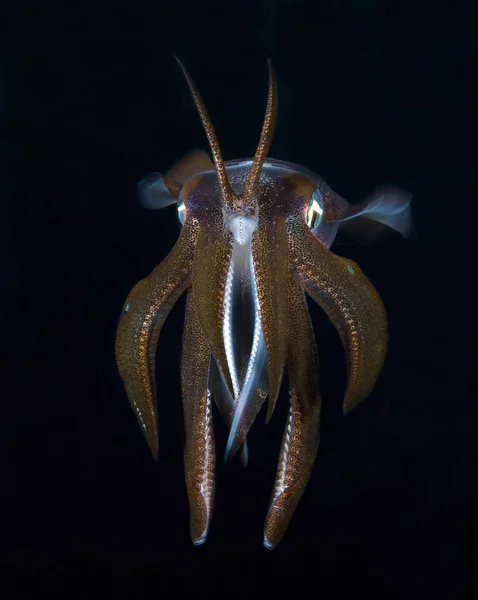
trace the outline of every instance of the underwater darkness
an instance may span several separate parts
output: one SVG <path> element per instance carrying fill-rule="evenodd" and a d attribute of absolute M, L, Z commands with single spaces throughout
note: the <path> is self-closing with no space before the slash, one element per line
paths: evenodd
<path fill-rule="evenodd" d="M 350 594 L 389 599 L 477 597 L 478 409 L 476 377 L 476 214 L 478 47 L 478 4 L 472 1 L 295 0 L 227 2 L 136 1 L 30 2 L 18 0 L 2 6 L 0 53 L 1 168 L 0 277 L 2 316 L 0 320 L 2 399 L 0 403 L 0 598 L 74 597 L 93 598 L 228 597 L 345 597 Z M 206 101 L 226 160 L 253 155 L 259 137 L 267 97 L 267 57 L 271 57 L 278 76 L 279 118 L 270 155 L 312 168 L 348 201 L 357 202 L 381 184 L 399 185 L 413 193 L 414 239 L 393 235 L 371 246 L 332 246 L 334 252 L 355 259 L 381 294 L 389 318 L 389 349 L 385 366 L 372 395 L 344 419 L 341 408 L 346 372 L 339 336 L 318 308 L 311 306 L 320 358 L 323 414 L 320 447 L 313 475 L 280 546 L 271 553 L 262 547 L 262 530 L 272 487 L 288 405 L 286 381 L 269 426 L 262 410 L 249 434 L 249 468 L 222 461 L 227 434 L 216 410 L 217 485 L 215 511 L 207 544 L 197 549 L 190 544 L 188 502 L 183 472 L 183 430 L 179 375 L 184 298 L 176 304 L 161 333 L 157 355 L 160 448 L 158 462 L 153 461 L 126 397 L 114 360 L 115 327 L 128 290 L 164 259 L 180 234 L 174 205 L 157 212 L 143 209 L 136 198 L 135 184 L 150 171 L 164 171 L 187 151 L 209 146 L 174 53 L 185 63 Z"/>

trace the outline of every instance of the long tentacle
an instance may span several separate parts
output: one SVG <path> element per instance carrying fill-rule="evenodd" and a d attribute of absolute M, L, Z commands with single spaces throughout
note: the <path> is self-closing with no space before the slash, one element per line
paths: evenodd
<path fill-rule="evenodd" d="M 125 301 L 117 328 L 116 339 L 116 357 L 118 369 L 124 383 L 127 395 L 153 456 L 157 458 L 158 448 L 158 427 L 156 405 L 155 362 L 156 349 L 161 328 L 173 305 L 189 285 L 196 235 L 196 227 L 192 222 L 183 228 L 180 238 L 167 258 L 133 288 Z"/>
<path fill-rule="evenodd" d="M 267 397 L 268 387 L 267 351 L 262 326 L 255 271 L 252 260 L 250 256 L 251 272 L 250 283 L 254 307 L 254 323 L 251 350 L 247 367 L 245 371 L 241 392 L 238 397 L 234 414 L 231 423 L 225 458 L 233 456 L 240 446 L 245 442 L 247 434 L 258 413 Z"/>
<path fill-rule="evenodd" d="M 211 410 L 211 396 L 208 386 L 210 351 L 208 342 L 200 323 L 192 291 L 188 291 L 181 368 L 181 377 L 185 431 L 185 444 L 184 457 L 186 482 L 190 506 L 190 530 L 193 543 L 199 545 L 205 542 L 213 511 L 215 484 L 215 452 Z"/>
<path fill-rule="evenodd" d="M 222 326 L 224 310 L 224 304 L 225 284 L 232 252 L 232 240 L 229 232 L 225 232 L 223 228 L 222 215 L 218 215 L 210 211 L 207 223 L 202 229 L 198 237 L 197 249 L 194 259 L 192 278 L 192 284 L 198 313 L 201 324 L 208 337 L 210 347 L 230 394 L 233 395 L 232 383 L 228 368 L 224 346 Z"/>
<path fill-rule="evenodd" d="M 269 550 L 278 544 L 284 533 L 307 484 L 315 461 L 319 440 L 320 406 L 321 402 L 319 388 L 319 366 L 313 330 L 304 293 L 297 281 L 292 281 L 289 291 L 289 319 L 287 365 L 290 389 L 290 408 L 281 447 L 276 478 L 274 485 L 268 513 L 264 528 L 264 544 Z"/>
<path fill-rule="evenodd" d="M 228 391 L 225 385 L 224 380 L 220 372 L 215 359 L 211 357 L 209 373 L 209 389 L 212 395 L 216 405 L 228 430 L 230 430 L 235 414 L 235 409 L 236 405 L 235 400 Z M 248 449 L 247 442 L 245 439 L 241 451 L 241 460 L 244 467 L 246 467 L 248 463 Z"/>
<path fill-rule="evenodd" d="M 298 218 L 288 220 L 288 230 L 292 263 L 301 277 L 301 282 L 307 293 L 324 309 L 339 333 L 346 353 L 348 369 L 348 381 L 344 402 L 344 413 L 348 413 L 353 408 L 372 391 L 384 362 L 387 342 L 387 321 L 384 306 L 377 292 L 355 262 L 335 255 L 326 249 L 320 242 L 315 239 L 304 223 Z"/>
<path fill-rule="evenodd" d="M 244 205 L 250 207 L 254 201 L 254 197 L 257 193 L 259 185 L 262 168 L 267 156 L 271 144 L 277 120 L 278 110 L 278 103 L 277 82 L 274 70 L 271 61 L 268 61 L 269 81 L 269 85 L 267 105 L 263 126 L 257 149 L 248 175 L 243 196 Z"/>
<path fill-rule="evenodd" d="M 233 210 L 237 202 L 237 199 L 228 180 L 225 166 L 217 137 L 212 123 L 203 100 L 190 75 L 180 60 L 175 56 L 177 62 L 182 70 L 187 82 L 208 139 L 220 187 L 220 192 L 222 196 L 224 204 L 229 210 Z"/>
<path fill-rule="evenodd" d="M 288 318 L 287 305 L 287 293 L 289 274 L 289 264 L 285 220 L 273 218 L 274 205 L 266 205 L 261 208 L 258 229 L 253 237 L 252 250 L 257 294 L 264 337 L 267 350 L 267 358 L 269 381 L 269 394 L 267 420 L 271 417 L 280 388 L 286 356 Z"/>

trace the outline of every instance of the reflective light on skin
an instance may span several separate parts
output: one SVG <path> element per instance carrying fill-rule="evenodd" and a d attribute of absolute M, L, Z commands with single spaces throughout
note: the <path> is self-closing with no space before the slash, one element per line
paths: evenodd
<path fill-rule="evenodd" d="M 245 269 L 250 261 L 252 236 L 257 226 L 257 221 L 250 217 L 239 215 L 229 219 L 229 229 L 233 235 L 233 248 L 225 285 L 224 304 L 223 333 L 224 347 L 230 376 L 233 388 L 235 403 L 238 401 L 241 391 L 235 357 L 234 340 L 234 322 L 235 318 L 234 309 L 239 312 L 245 291 L 236 280 L 241 279 L 245 276 Z"/>
<path fill-rule="evenodd" d="M 233 306 L 232 291 L 234 275 L 234 260 L 232 259 L 229 266 L 225 287 L 224 302 L 223 335 L 225 354 L 233 388 L 234 399 L 236 402 L 240 391 L 234 358 L 232 314 Z"/>
<path fill-rule="evenodd" d="M 135 401 L 133 401 L 133 405 L 135 409 L 140 423 L 142 428 L 145 430 L 146 429 L 146 425 L 145 425 L 142 413 Z"/>
<path fill-rule="evenodd" d="M 230 378 L 233 386 L 235 410 L 225 454 L 225 460 L 227 460 L 237 433 L 243 422 L 243 414 L 257 397 L 261 379 L 265 373 L 267 356 L 260 318 L 260 313 L 255 282 L 252 252 L 252 238 L 257 226 L 257 219 L 246 215 L 240 215 L 230 218 L 229 228 L 233 236 L 233 248 L 225 286 L 223 332 L 224 346 Z M 250 319 L 254 319 L 252 337 L 248 331 L 237 331 L 241 327 L 250 330 Z"/>
<path fill-rule="evenodd" d="M 257 226 L 257 220 L 252 217 L 239 215 L 232 218 L 229 223 L 229 228 L 233 235 L 235 241 L 241 246 L 250 245 L 252 240 L 252 236 Z"/>
<path fill-rule="evenodd" d="M 269 541 L 265 535 L 264 537 L 263 544 L 266 549 L 269 550 L 273 550 L 274 548 L 274 547 Z"/>
<path fill-rule="evenodd" d="M 267 362 L 267 353 L 262 328 L 258 298 L 254 272 L 254 267 L 252 255 L 250 253 L 251 287 L 254 309 L 254 327 L 252 343 L 247 364 L 247 369 L 240 393 L 237 399 L 235 414 L 231 426 L 226 448 L 225 459 L 227 461 L 229 455 L 236 436 L 243 421 L 244 413 L 249 407 L 249 405 L 259 393 L 260 383 L 260 379 L 264 376 Z"/>
<path fill-rule="evenodd" d="M 317 228 L 320 224 L 322 220 L 324 212 L 322 198 L 320 192 L 317 188 L 313 193 L 308 207 L 306 213 L 306 222 L 310 230 Z"/>
<path fill-rule="evenodd" d="M 181 225 L 181 227 L 184 223 L 186 211 L 185 209 L 185 205 L 183 200 L 182 200 L 178 203 L 177 208 L 177 213 L 178 219 Z"/>
<path fill-rule="evenodd" d="M 203 441 L 205 449 L 205 464 L 209 462 L 209 446 L 207 437 L 208 435 L 208 430 L 212 423 L 211 408 L 211 396 L 208 390 L 207 395 L 206 414 L 205 416 L 207 424 Z M 205 505 L 209 507 L 210 503 L 211 490 L 208 484 L 207 472 L 205 470 L 200 486 L 200 492 L 205 501 Z M 196 547 L 204 544 L 207 538 L 207 526 L 200 536 L 192 542 Z M 209 523 L 211 515 L 209 515 L 205 522 Z"/>

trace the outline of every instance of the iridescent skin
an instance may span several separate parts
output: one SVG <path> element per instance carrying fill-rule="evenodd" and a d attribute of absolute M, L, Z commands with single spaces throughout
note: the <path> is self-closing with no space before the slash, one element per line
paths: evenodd
<path fill-rule="evenodd" d="M 213 397 L 231 431 L 227 450 L 231 456 L 241 447 L 247 458 L 246 437 L 268 393 L 268 419 L 274 410 L 284 369 L 289 373 L 290 408 L 279 456 L 277 474 L 264 527 L 264 545 L 270 549 L 280 542 L 308 481 L 318 450 L 320 415 L 319 367 L 314 336 L 306 301 L 306 293 L 323 308 L 338 331 L 346 352 L 348 375 L 343 411 L 347 413 L 372 391 L 384 361 L 387 343 L 386 313 L 378 293 L 354 262 L 336 255 L 329 250 L 339 227 L 347 226 L 350 219 L 357 217 L 360 227 L 350 230 L 355 237 L 377 237 L 378 229 L 395 229 L 406 235 L 410 226 L 409 196 L 395 189 L 377 192 L 359 205 L 350 205 L 313 172 L 299 166 L 267 158 L 277 113 L 277 92 L 274 72 L 269 67 L 269 94 L 264 126 L 254 159 L 223 162 L 215 133 L 202 100 L 182 65 L 209 140 L 214 162 L 202 151 L 193 152 L 176 163 L 163 177 L 156 173 L 139 184 L 140 197 L 147 208 L 159 208 L 176 201 L 184 223 L 178 241 L 164 261 L 134 287 L 125 302 L 117 330 L 116 349 L 117 365 L 131 404 L 153 455 L 158 456 L 158 432 L 154 367 L 157 342 L 163 322 L 181 293 L 188 291 L 182 354 L 181 375 L 185 428 L 185 473 L 190 505 L 191 540 L 197 545 L 205 542 L 212 518 L 215 482 L 215 453 L 211 406 Z M 267 354 L 266 387 L 254 390 L 243 412 L 238 411 L 224 340 L 225 292 L 234 239 L 232 222 L 253 226 L 250 242 L 256 299 Z M 309 218 L 312 198 L 319 198 L 320 217 L 313 227 Z M 222 390 L 210 387 L 213 380 L 222 379 Z"/>

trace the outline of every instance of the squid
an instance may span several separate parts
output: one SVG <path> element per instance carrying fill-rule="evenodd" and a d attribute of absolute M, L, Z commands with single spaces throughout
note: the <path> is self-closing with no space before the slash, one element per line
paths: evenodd
<path fill-rule="evenodd" d="M 216 456 L 213 425 L 213 403 L 230 431 L 225 451 L 226 459 L 239 453 L 245 465 L 248 459 L 247 436 L 263 404 L 267 402 L 267 422 L 274 411 L 285 369 L 289 380 L 289 410 L 279 454 L 277 472 L 264 525 L 263 545 L 272 550 L 280 542 L 309 480 L 318 451 L 321 402 L 318 355 L 306 298 L 310 298 L 324 310 L 339 334 L 345 352 L 347 375 L 343 409 L 345 415 L 372 392 L 384 362 L 387 344 L 387 316 L 379 294 L 356 263 L 329 250 L 340 227 L 353 239 L 375 241 L 386 231 L 395 230 L 406 236 L 411 228 L 410 194 L 395 188 L 379 188 L 359 204 L 351 204 L 334 192 L 318 175 L 302 166 L 268 157 L 278 112 L 277 80 L 272 65 L 268 63 L 268 92 L 266 112 L 255 157 L 224 162 L 212 121 L 191 77 L 178 58 L 208 139 L 212 159 L 202 150 L 191 152 L 174 164 L 164 175 L 155 172 L 138 183 L 139 199 L 146 208 L 157 209 L 175 203 L 181 228 L 179 238 L 167 257 L 146 277 L 134 286 L 123 305 L 117 329 L 115 350 L 118 369 L 130 403 L 153 457 L 158 455 L 158 421 L 156 401 L 155 356 L 161 328 L 176 301 L 185 292 L 187 296 L 181 360 L 181 385 L 185 432 L 184 459 L 186 484 L 190 509 L 190 534 L 194 546 L 206 542 L 214 507 Z"/>

